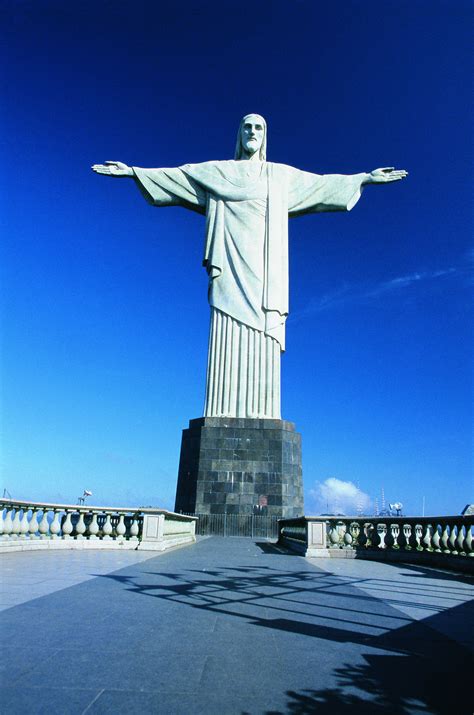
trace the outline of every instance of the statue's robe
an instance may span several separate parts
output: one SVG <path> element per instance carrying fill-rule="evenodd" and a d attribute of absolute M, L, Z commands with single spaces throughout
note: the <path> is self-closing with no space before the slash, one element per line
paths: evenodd
<path fill-rule="evenodd" d="M 133 168 L 136 182 L 148 202 L 156 206 L 180 205 L 207 215 L 206 236 L 203 263 L 209 275 L 209 298 L 211 317 L 205 410 L 205 416 L 280 418 L 280 354 L 285 348 L 285 323 L 288 313 L 288 218 L 312 212 L 350 210 L 360 198 L 364 174 L 348 175 L 316 175 L 274 162 L 232 161 L 214 161 L 168 169 L 151 169 Z"/>

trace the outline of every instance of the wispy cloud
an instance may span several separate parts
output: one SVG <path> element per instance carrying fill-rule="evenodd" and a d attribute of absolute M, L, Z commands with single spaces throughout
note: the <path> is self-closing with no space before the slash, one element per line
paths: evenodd
<path fill-rule="evenodd" d="M 373 300 L 380 296 L 406 290 L 417 284 L 453 277 L 459 273 L 458 268 L 450 267 L 450 268 L 434 271 L 421 271 L 396 277 L 374 284 L 363 283 L 355 284 L 346 283 L 334 290 L 311 300 L 304 309 L 292 314 L 292 320 L 297 321 L 313 314 L 337 308 L 348 304 L 364 302 Z"/>
<path fill-rule="evenodd" d="M 371 290 L 367 291 L 364 296 L 365 298 L 375 297 L 384 293 L 409 287 L 414 284 L 423 281 L 429 281 L 453 275 L 457 270 L 454 268 L 443 269 L 445 270 L 417 272 L 403 276 L 396 277 L 387 281 L 382 282 L 377 285 Z"/>

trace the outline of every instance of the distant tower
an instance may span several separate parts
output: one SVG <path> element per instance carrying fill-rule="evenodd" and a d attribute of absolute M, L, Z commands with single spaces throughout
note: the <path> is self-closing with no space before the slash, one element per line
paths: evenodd
<path fill-rule="evenodd" d="M 360 487 L 360 483 L 358 480 L 357 485 L 357 491 L 358 489 L 357 499 L 356 510 L 357 516 L 361 516 L 363 512 L 361 496 Z"/>
<path fill-rule="evenodd" d="M 385 499 L 384 488 L 382 485 L 381 492 L 381 512 L 384 516 L 386 512 L 386 506 Z"/>
<path fill-rule="evenodd" d="M 376 497 L 375 500 L 375 516 L 379 516 L 379 506 L 378 497 Z"/>

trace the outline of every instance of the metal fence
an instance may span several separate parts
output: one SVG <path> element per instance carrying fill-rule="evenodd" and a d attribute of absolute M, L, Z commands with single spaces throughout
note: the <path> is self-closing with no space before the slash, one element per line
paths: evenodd
<path fill-rule="evenodd" d="M 197 513 L 188 515 L 200 517 L 196 524 L 196 535 L 214 535 L 228 537 L 241 537 L 260 538 L 277 539 L 278 535 L 278 516 L 254 515 L 224 514 L 203 514 Z"/>

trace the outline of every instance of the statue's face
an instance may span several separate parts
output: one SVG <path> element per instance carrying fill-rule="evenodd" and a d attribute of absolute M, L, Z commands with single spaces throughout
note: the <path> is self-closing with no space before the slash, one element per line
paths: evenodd
<path fill-rule="evenodd" d="M 258 115 L 250 115 L 246 118 L 241 130 L 241 141 L 243 148 L 247 154 L 251 156 L 260 151 L 264 137 L 264 126 L 261 119 Z"/>

